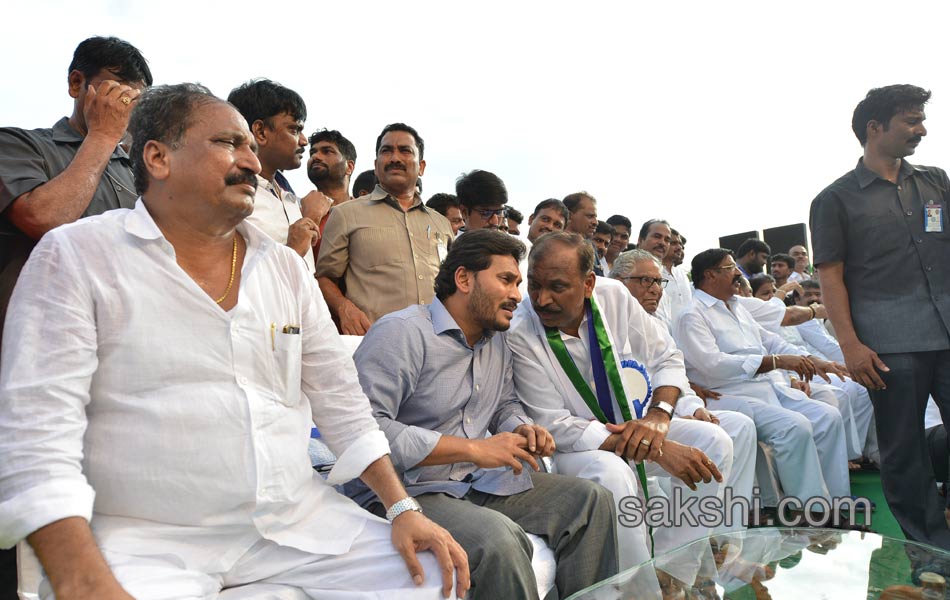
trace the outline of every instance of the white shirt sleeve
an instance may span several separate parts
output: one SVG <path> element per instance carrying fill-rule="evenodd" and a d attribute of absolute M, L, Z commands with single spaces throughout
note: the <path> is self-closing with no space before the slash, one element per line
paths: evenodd
<path fill-rule="evenodd" d="M 43 526 L 68 517 L 91 519 L 94 494 L 82 471 L 83 439 L 87 423 L 86 408 L 90 401 L 90 388 L 97 365 L 97 326 L 90 285 L 86 279 L 81 257 L 54 231 L 47 234 L 36 247 L 21 274 L 10 303 L 5 326 L 2 362 L 0 366 L 0 457 L 0 523 L 0 547 L 7 548 Z"/>
<path fill-rule="evenodd" d="M 675 326 L 675 339 L 690 363 L 691 368 L 695 370 L 699 376 L 696 381 L 705 387 L 715 389 L 720 386 L 752 379 L 756 374 L 763 358 L 763 354 L 732 355 L 720 350 L 716 336 L 702 316 L 694 310 L 688 310 L 681 314 Z"/>

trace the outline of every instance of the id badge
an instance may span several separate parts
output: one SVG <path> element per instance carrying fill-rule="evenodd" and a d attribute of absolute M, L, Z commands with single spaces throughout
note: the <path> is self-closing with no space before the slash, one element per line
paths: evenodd
<path fill-rule="evenodd" d="M 943 208 L 940 204 L 930 202 L 924 206 L 924 231 L 928 233 L 942 233 L 944 229 L 942 214 Z"/>

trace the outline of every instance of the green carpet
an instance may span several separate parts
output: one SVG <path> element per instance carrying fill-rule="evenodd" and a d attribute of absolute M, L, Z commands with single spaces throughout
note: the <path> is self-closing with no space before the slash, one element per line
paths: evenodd
<path fill-rule="evenodd" d="M 870 528 L 881 535 L 901 540 L 906 539 L 886 503 L 880 481 L 880 474 L 875 472 L 851 472 L 851 490 L 853 495 L 868 498 L 876 504 L 877 508 L 871 515 Z M 859 515 L 859 520 L 864 523 L 863 517 Z"/>

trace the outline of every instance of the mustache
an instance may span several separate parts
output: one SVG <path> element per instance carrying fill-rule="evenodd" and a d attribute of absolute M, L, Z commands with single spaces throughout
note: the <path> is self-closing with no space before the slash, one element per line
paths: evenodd
<path fill-rule="evenodd" d="M 732 283 L 734 284 L 732 285 L 739 285 L 743 276 L 742 274 L 737 274 L 734 278 Z"/>
<path fill-rule="evenodd" d="M 406 171 L 406 166 L 401 163 L 390 163 L 385 166 L 384 171 L 400 170 Z"/>
<path fill-rule="evenodd" d="M 256 191 L 256 189 L 258 184 L 256 176 L 253 171 L 246 169 L 242 169 L 238 172 L 227 175 L 224 180 L 226 185 L 230 186 L 233 185 L 248 184 L 253 186 Z"/>
<path fill-rule="evenodd" d="M 514 312 L 517 308 L 517 303 L 513 302 L 506 302 L 508 303 L 503 303 L 500 307 L 501 309 L 508 310 L 512 312 Z"/>
<path fill-rule="evenodd" d="M 914 143 L 918 143 L 922 141 L 922 137 L 918 136 L 910 139 L 909 142 Z"/>

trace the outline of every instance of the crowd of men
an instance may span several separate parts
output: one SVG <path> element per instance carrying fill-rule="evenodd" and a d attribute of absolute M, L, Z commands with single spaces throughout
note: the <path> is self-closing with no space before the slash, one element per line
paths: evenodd
<path fill-rule="evenodd" d="M 235 86 L 225 102 L 196 84 L 156 85 L 140 51 L 120 39 L 95 37 L 80 43 L 67 73 L 74 112 L 47 130 L 0 129 L 0 309 L 4 316 L 0 375 L 0 548 L 28 539 L 45 569 L 41 598 L 332 598 L 539 597 L 528 533 L 541 537 L 557 561 L 551 598 L 566 596 L 695 539 L 727 537 L 746 525 L 753 495 L 775 508 L 783 497 L 832 500 L 850 497 L 849 468 L 880 468 L 888 503 L 908 537 L 950 549 L 950 535 L 931 464 L 946 464 L 946 434 L 929 445 L 922 419 L 928 397 L 950 410 L 950 268 L 945 260 L 948 179 L 943 170 L 906 163 L 921 137 L 927 92 L 909 85 L 872 90 L 855 111 L 854 130 L 865 151 L 857 168 L 821 193 L 811 207 L 817 276 L 803 244 L 779 254 L 757 239 L 736 249 L 706 248 L 684 266 L 686 237 L 663 219 L 651 218 L 634 230 L 636 208 L 600 221 L 595 196 L 581 191 L 537 202 L 525 221 L 498 175 L 477 168 L 460 175 L 452 192 L 422 197 L 425 145 L 420 133 L 404 122 L 385 125 L 375 143 L 372 168 L 355 176 L 357 148 L 337 130 L 306 133 L 307 105 L 293 89 L 263 78 Z M 631 498 L 712 501 L 729 515 L 721 522 L 627 523 L 618 508 Z M 314 424 L 336 459 L 326 478 L 313 470 L 306 446 Z M 283 173 L 305 165 L 314 189 L 294 191 Z M 354 354 L 340 336 L 364 336 Z M 696 577 L 686 564 L 673 577 Z"/>

